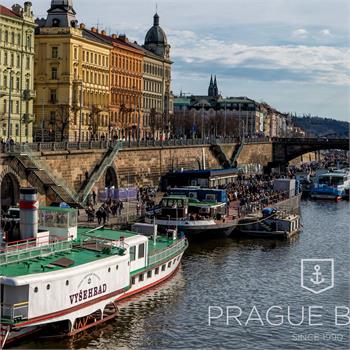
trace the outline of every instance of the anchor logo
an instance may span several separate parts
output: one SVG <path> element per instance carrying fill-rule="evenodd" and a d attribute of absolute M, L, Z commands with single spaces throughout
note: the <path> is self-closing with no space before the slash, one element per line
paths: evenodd
<path fill-rule="evenodd" d="M 315 265 L 314 268 L 315 272 L 313 272 L 313 275 L 315 275 L 315 279 L 313 278 L 310 279 L 313 284 L 318 285 L 324 283 L 325 279 L 322 277 L 322 273 L 320 271 L 321 268 L 320 265 Z M 321 277 L 321 280 L 320 278 Z"/>
<path fill-rule="evenodd" d="M 301 259 L 301 287 L 315 294 L 320 294 L 334 287 L 334 259 Z"/>

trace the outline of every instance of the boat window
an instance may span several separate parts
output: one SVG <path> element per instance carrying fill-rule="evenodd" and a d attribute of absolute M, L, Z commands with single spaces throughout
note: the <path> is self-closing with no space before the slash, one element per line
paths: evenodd
<path fill-rule="evenodd" d="M 118 270 L 119 266 L 117 264 L 116 266 L 116 270 Z"/>
<path fill-rule="evenodd" d="M 65 283 L 67 287 L 69 284 L 69 280 L 65 280 L 67 281 Z"/>
<path fill-rule="evenodd" d="M 50 284 L 46 284 L 48 285 L 46 286 L 47 290 L 50 290 Z"/>
<path fill-rule="evenodd" d="M 134 261 L 136 258 L 136 246 L 131 246 L 130 249 L 130 261 Z"/>
<path fill-rule="evenodd" d="M 109 266 L 108 271 L 109 272 L 111 272 L 111 268 Z"/>
<path fill-rule="evenodd" d="M 155 274 L 158 275 L 159 273 L 159 268 L 158 266 L 155 270 Z"/>
<path fill-rule="evenodd" d="M 132 277 L 132 285 L 136 284 L 135 283 L 135 277 Z"/>
<path fill-rule="evenodd" d="M 163 266 L 162 264 L 162 271 L 165 271 L 166 267 L 165 263 Z"/>
<path fill-rule="evenodd" d="M 172 267 L 171 266 L 171 260 L 168 264 L 168 268 Z"/>
<path fill-rule="evenodd" d="M 139 280 L 140 282 L 144 281 L 144 275 L 142 274 L 139 275 Z"/>
<path fill-rule="evenodd" d="M 144 258 L 145 254 L 145 247 L 144 243 L 142 244 L 140 244 L 138 250 L 138 258 L 141 259 L 139 258 Z"/>
<path fill-rule="evenodd" d="M 147 278 L 151 278 L 152 276 L 152 270 L 151 270 L 147 272 Z"/>
<path fill-rule="evenodd" d="M 35 287 L 34 289 L 34 293 L 37 293 L 38 291 L 38 287 Z"/>

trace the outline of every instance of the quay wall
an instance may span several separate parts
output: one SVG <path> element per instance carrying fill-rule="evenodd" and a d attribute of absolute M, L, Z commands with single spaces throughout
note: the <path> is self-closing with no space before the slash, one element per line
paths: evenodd
<path fill-rule="evenodd" d="M 124 149 L 120 151 L 109 169 L 115 176 L 115 183 L 117 187 L 138 186 L 155 186 L 159 185 L 161 177 L 170 171 L 179 170 L 194 170 L 203 168 L 203 158 L 206 169 L 216 169 L 221 168 L 220 162 L 212 151 L 209 145 L 194 145 L 192 146 L 174 146 Z M 106 156 L 106 151 L 98 149 L 74 150 L 48 151 L 35 154 L 45 171 L 56 180 L 55 182 L 76 192 L 83 188 L 86 174 L 90 177 L 103 161 Z M 24 169 L 19 166 L 14 156 L 0 153 L 0 182 L 7 173 L 18 186 L 33 186 L 38 188 L 41 201 L 44 205 L 48 190 L 36 179 L 30 169 Z M 244 146 L 238 158 L 238 164 L 248 164 L 255 163 L 267 165 L 272 157 L 272 144 L 249 144 Z M 236 143 L 220 146 L 227 159 L 231 158 L 236 148 Z M 105 187 L 106 171 L 96 185 L 96 189 Z"/>

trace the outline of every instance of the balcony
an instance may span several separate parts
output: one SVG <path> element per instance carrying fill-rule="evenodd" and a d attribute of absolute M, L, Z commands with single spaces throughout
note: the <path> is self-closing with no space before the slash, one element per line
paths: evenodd
<path fill-rule="evenodd" d="M 23 91 L 23 99 L 26 101 L 32 100 L 36 98 L 36 91 L 34 90 L 27 89 Z"/>

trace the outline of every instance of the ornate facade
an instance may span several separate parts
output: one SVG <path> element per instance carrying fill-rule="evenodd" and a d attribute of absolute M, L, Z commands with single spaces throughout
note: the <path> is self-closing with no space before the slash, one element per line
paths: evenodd
<path fill-rule="evenodd" d="M 83 24 L 78 27 L 72 0 L 52 0 L 47 19 L 38 21 L 39 26 L 36 35 L 35 83 L 37 92 L 35 107 L 36 114 L 35 133 L 37 140 L 60 140 L 83 141 L 94 140 L 110 137 L 111 128 L 109 111 L 110 97 L 110 56 L 111 46 L 95 37 L 93 31 L 86 30 Z"/>
<path fill-rule="evenodd" d="M 35 24 L 32 9 L 32 4 L 29 2 L 25 2 L 23 8 L 18 5 L 14 5 L 11 10 L 1 5 L 0 6 L 0 115 L 0 137 L 4 140 L 11 138 L 17 142 L 32 142 L 33 118 L 33 98 L 35 97 L 34 84 L 34 36 Z"/>
<path fill-rule="evenodd" d="M 165 137 L 169 134 L 170 122 L 173 111 L 173 100 L 171 90 L 171 67 L 172 63 L 170 59 L 170 49 L 165 32 L 159 25 L 159 15 L 155 13 L 153 25 L 146 35 L 143 48 L 144 52 L 143 96 L 144 134 L 144 138 L 160 138 Z"/>

